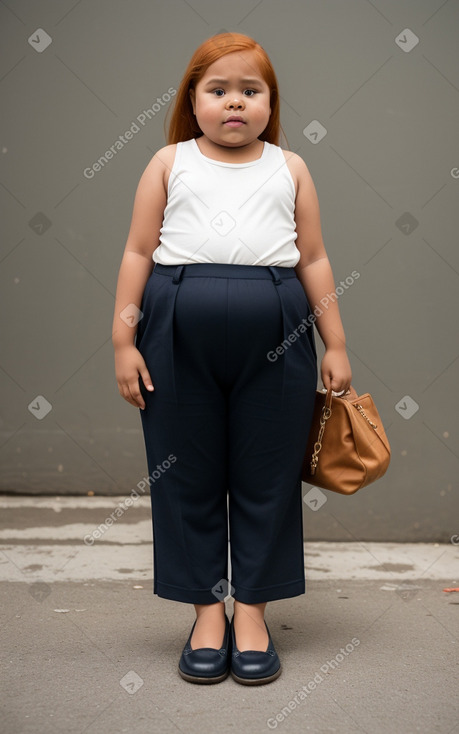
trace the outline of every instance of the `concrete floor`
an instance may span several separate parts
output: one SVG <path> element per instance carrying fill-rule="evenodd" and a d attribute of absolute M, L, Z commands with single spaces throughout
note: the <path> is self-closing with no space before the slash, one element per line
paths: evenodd
<path fill-rule="evenodd" d="M 162 599 L 152 594 L 152 537 L 149 500 L 141 498 L 97 539 L 93 532 L 120 503 L 120 498 L 41 498 L 4 496 L 0 498 L 0 591 L 2 599 L 1 645 L 3 656 L 1 731 L 6 734 L 149 732 L 281 732 L 401 734 L 437 732 L 443 734 L 459 733 L 458 676 L 459 593 L 442 590 L 459 586 L 459 550 L 455 539 L 449 544 L 305 543 L 306 595 L 268 603 L 266 619 L 283 667 L 282 675 L 268 686 L 243 687 L 231 679 L 208 687 L 184 682 L 177 673 L 178 660 L 195 616 L 193 606 Z M 232 613 L 232 598 L 227 601 L 228 616 Z"/>

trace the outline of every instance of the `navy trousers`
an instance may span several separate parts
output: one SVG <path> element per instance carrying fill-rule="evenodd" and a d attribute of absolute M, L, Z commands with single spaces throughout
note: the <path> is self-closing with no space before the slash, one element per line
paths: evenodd
<path fill-rule="evenodd" d="M 147 407 L 140 411 L 149 473 L 153 529 L 154 593 L 166 599 L 197 604 L 211 604 L 222 600 L 222 580 L 228 580 L 228 542 L 230 551 L 232 597 L 240 602 L 252 604 L 305 594 L 301 481 L 301 466 L 311 422 L 317 381 L 317 359 L 312 324 L 303 327 L 312 310 L 294 268 L 205 263 L 165 267 L 157 263 L 147 282 L 141 304 L 142 316 L 137 326 L 136 345 L 144 358 L 156 390 L 148 392 L 140 378 L 140 388 Z"/>

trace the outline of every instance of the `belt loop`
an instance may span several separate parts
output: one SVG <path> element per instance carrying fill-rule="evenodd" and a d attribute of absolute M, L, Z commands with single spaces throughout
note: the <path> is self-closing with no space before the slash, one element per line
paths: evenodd
<path fill-rule="evenodd" d="M 176 269 L 173 278 L 172 282 L 175 284 L 179 283 L 182 276 L 184 266 L 183 265 L 179 265 Z"/>
<path fill-rule="evenodd" d="M 278 285 L 282 283 L 282 282 L 276 269 L 275 266 L 268 266 L 268 267 L 270 271 L 275 285 Z"/>

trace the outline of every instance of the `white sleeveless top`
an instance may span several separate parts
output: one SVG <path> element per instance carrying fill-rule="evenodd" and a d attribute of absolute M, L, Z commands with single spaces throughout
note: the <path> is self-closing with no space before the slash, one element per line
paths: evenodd
<path fill-rule="evenodd" d="M 153 261 L 166 265 L 175 265 L 197 263 L 224 263 L 267 266 L 294 267 L 300 259 L 300 253 L 295 244 L 297 236 L 294 217 L 295 205 L 295 186 L 281 147 L 265 142 L 261 158 L 245 163 L 229 163 L 211 159 L 201 153 L 196 140 L 192 139 L 177 143 L 174 163 L 169 177 L 167 202 L 160 234 L 160 243 L 152 255 Z"/>

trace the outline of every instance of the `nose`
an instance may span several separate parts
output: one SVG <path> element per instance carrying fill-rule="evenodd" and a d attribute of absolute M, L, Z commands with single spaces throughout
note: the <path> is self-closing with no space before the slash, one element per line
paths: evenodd
<path fill-rule="evenodd" d="M 232 101 L 228 101 L 226 105 L 227 109 L 242 109 L 245 107 L 244 103 L 242 99 L 240 100 L 236 98 L 235 97 Z"/>

